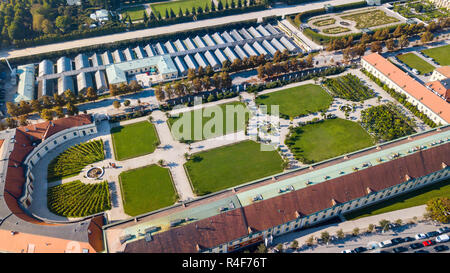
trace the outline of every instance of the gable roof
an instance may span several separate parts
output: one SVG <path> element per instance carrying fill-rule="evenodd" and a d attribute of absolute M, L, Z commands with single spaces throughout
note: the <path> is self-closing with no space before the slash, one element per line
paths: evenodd
<path fill-rule="evenodd" d="M 386 59 L 376 52 L 363 57 L 363 59 L 373 66 L 406 92 L 426 106 L 448 123 L 450 123 L 450 108 L 447 102 L 426 88 L 426 87 L 415 80 Z"/>

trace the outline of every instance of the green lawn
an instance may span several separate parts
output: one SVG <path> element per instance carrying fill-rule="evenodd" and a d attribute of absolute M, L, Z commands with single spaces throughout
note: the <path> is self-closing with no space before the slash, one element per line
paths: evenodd
<path fill-rule="evenodd" d="M 322 122 L 293 128 L 290 137 L 286 139 L 286 144 L 298 159 L 305 163 L 309 163 L 318 162 L 344 154 L 365 148 L 374 145 L 374 141 L 366 131 L 357 123 L 348 120 L 340 119 L 332 119 Z"/>
<path fill-rule="evenodd" d="M 423 50 L 422 52 L 426 55 L 432 58 L 438 63 L 442 66 L 445 66 L 450 65 L 450 45 L 445 45 L 447 46 L 443 46 L 430 49 Z"/>
<path fill-rule="evenodd" d="M 384 213 L 407 208 L 426 204 L 430 199 L 440 197 L 446 197 L 450 196 L 450 178 L 432 185 L 427 186 L 423 188 L 395 197 L 392 199 L 384 201 L 381 203 L 355 211 L 345 215 L 346 220 L 352 220 Z"/>
<path fill-rule="evenodd" d="M 130 15 L 132 21 L 143 20 L 144 18 L 145 7 L 143 6 L 134 6 L 136 7 L 132 7 L 124 9 L 121 12 L 122 16 L 125 16 L 125 14 L 129 14 L 129 17 Z"/>
<path fill-rule="evenodd" d="M 246 121 L 249 119 L 249 112 L 244 103 L 238 102 L 234 102 L 219 105 L 222 117 L 221 119 L 219 113 L 218 115 L 217 121 L 223 125 L 217 127 L 208 125 L 216 121 L 216 113 L 214 112 L 210 118 L 208 112 L 214 108 L 211 107 L 183 113 L 178 117 L 172 117 L 168 119 L 168 122 L 176 139 L 192 140 L 196 141 L 216 137 L 235 132 L 244 130 Z M 181 118 L 185 115 L 190 115 L 190 119 L 186 116 L 187 125 L 185 125 L 190 127 L 190 133 L 185 131 L 184 126 L 174 126 L 174 124 L 177 120 L 182 121 Z M 194 131 L 196 115 L 202 115 L 202 122 L 198 129 L 202 129 L 195 135 Z M 228 115 L 230 118 L 228 124 L 227 121 Z M 231 112 L 234 108 L 237 112 Z M 227 115 L 227 108 L 229 113 Z M 239 106 L 236 109 L 235 106 Z M 211 130 L 207 129 L 211 127 Z"/>
<path fill-rule="evenodd" d="M 256 102 L 258 105 L 263 104 L 267 105 L 267 110 L 270 114 L 270 105 L 279 105 L 280 116 L 284 118 L 294 117 L 316 112 L 323 110 L 327 110 L 331 104 L 333 100 L 332 96 L 330 95 L 318 85 L 308 84 L 270 93 L 262 95 L 260 95 L 256 98 Z"/>
<path fill-rule="evenodd" d="M 180 7 L 184 15 L 185 12 L 187 8 L 191 14 L 193 5 L 196 9 L 200 6 L 204 9 L 207 4 L 210 10 L 211 8 L 211 1 L 209 0 L 180 0 L 178 1 L 168 1 L 170 2 L 151 4 L 151 6 L 150 6 L 155 15 L 159 12 L 164 19 L 165 15 L 165 10 L 167 9 L 170 14 L 170 10 L 171 8 L 178 17 L 179 8 L 180 10 Z"/>
<path fill-rule="evenodd" d="M 408 65 L 409 67 L 417 69 L 420 73 L 421 74 L 425 74 L 431 72 L 435 69 L 435 67 L 418 56 L 416 54 L 412 53 L 405 53 L 407 54 L 402 54 L 395 56 L 399 59 L 404 63 Z"/>
<path fill-rule="evenodd" d="M 112 128 L 111 131 L 116 160 L 123 160 L 148 154 L 153 152 L 158 144 L 159 146 L 159 140 L 154 125 L 147 121 L 145 121 L 136 123 Z"/>
<path fill-rule="evenodd" d="M 252 141 L 245 141 L 233 145 L 222 147 L 199 153 L 188 161 L 185 166 L 194 188 L 194 192 L 199 195 L 203 195 L 235 186 L 274 174 L 278 173 L 283 171 L 281 158 L 277 151 L 260 151 L 260 144 Z"/>
<path fill-rule="evenodd" d="M 131 216 L 135 216 L 172 205 L 176 202 L 177 196 L 168 169 L 160 167 L 156 165 L 150 165 L 148 166 L 123 172 L 119 176 L 121 186 L 124 209 L 125 213 Z"/>

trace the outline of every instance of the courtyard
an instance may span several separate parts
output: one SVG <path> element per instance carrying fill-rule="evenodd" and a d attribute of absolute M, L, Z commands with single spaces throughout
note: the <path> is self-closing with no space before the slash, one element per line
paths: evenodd
<path fill-rule="evenodd" d="M 118 160 L 123 160 L 140 156 L 152 153 L 159 144 L 159 139 L 153 124 L 147 121 L 143 121 L 141 122 L 135 123 L 124 126 L 119 126 L 111 128 L 111 132 L 115 154 L 115 158 Z"/>
<path fill-rule="evenodd" d="M 120 173 L 119 178 L 123 199 L 123 205 L 125 213 L 131 216 L 135 216 L 172 205 L 177 201 L 178 197 L 174 188 L 171 176 L 169 170 L 153 164 L 148 166 L 130 170 Z"/>
<path fill-rule="evenodd" d="M 261 144 L 251 141 L 245 141 L 235 144 L 221 147 L 192 155 L 189 161 L 184 165 L 193 187 L 194 191 L 197 195 L 203 195 L 225 189 L 278 173 L 283 172 L 282 163 L 283 161 L 277 151 L 261 151 Z"/>

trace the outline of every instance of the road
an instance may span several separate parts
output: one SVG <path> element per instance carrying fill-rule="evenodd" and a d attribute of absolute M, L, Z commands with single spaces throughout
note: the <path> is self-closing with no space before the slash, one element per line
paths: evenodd
<path fill-rule="evenodd" d="M 302 11 L 323 8 L 324 4 L 340 5 L 357 2 L 360 0 L 333 0 L 331 1 L 322 1 L 314 3 L 306 3 L 293 6 L 281 5 L 277 5 L 269 9 L 261 11 L 203 20 L 147 29 L 125 32 L 114 34 L 83 39 L 45 45 L 38 46 L 19 49 L 8 49 L 0 51 L 0 58 L 13 58 L 70 49 L 115 42 L 124 40 L 151 37 L 163 34 L 209 27 L 226 24 L 272 16 L 298 13 Z"/>

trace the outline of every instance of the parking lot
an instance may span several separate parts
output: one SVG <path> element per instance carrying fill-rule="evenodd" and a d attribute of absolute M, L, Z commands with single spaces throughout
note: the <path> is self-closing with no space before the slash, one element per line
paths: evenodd
<path fill-rule="evenodd" d="M 394 227 L 384 233 L 380 230 L 375 230 L 371 233 L 362 233 L 357 236 L 348 235 L 343 239 L 336 238 L 336 234 L 330 233 L 332 239 L 328 244 L 320 243 L 312 246 L 300 245 L 296 250 L 289 248 L 292 241 L 283 242 L 284 252 L 291 253 L 341 253 L 345 251 L 349 252 L 363 246 L 361 253 L 393 253 L 397 252 L 406 253 L 413 253 L 416 251 L 430 253 L 450 253 L 450 241 L 440 243 L 436 241 L 437 233 L 433 236 L 421 239 L 416 239 L 415 236 L 420 233 L 425 233 L 436 231 L 440 228 L 446 227 L 450 230 L 450 224 L 437 224 L 430 222 L 419 222 L 414 224 L 404 224 L 398 227 Z M 395 238 L 408 238 L 407 241 L 398 243 L 390 246 L 380 248 L 378 244 Z M 432 240 L 434 244 L 427 246 L 423 246 L 422 242 Z M 445 250 L 441 251 L 437 251 L 433 248 L 437 246 L 444 246 Z M 411 247 L 412 244 L 417 244 L 418 248 Z M 450 231 L 443 234 L 450 235 Z M 269 249 L 273 251 L 275 247 Z M 275 242 L 274 246 L 278 245 Z"/>

